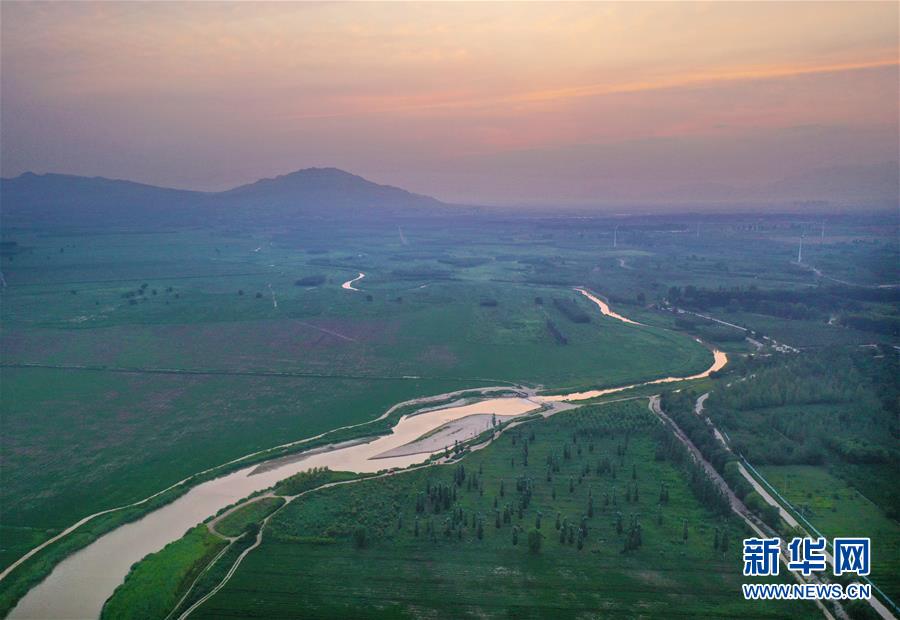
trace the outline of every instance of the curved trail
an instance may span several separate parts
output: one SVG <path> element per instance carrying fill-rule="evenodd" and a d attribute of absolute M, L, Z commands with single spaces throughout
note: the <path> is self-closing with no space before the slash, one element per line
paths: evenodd
<path fill-rule="evenodd" d="M 706 371 L 687 377 L 670 377 L 613 388 L 560 395 L 538 396 L 531 390 L 522 390 L 519 396 L 487 398 L 472 403 L 456 401 L 403 416 L 389 435 L 330 446 L 304 453 L 263 462 L 199 484 L 177 499 L 136 521 L 116 528 L 60 562 L 46 579 L 28 592 L 11 612 L 9 618 L 46 618 L 97 617 L 106 599 L 122 581 L 133 563 L 158 550 L 210 515 L 256 491 L 267 489 L 286 477 L 313 467 L 326 466 L 336 470 L 372 472 L 394 468 L 405 468 L 422 462 L 428 455 L 423 453 L 376 459 L 372 458 L 412 441 L 455 420 L 475 414 L 520 415 L 542 409 L 545 416 L 573 407 L 566 401 L 578 401 L 643 386 L 705 377 L 727 364 L 727 357 L 721 351 L 713 350 L 714 362 Z M 3 572 L 0 579 L 41 549 L 67 535 L 94 517 L 127 507 L 139 505 L 190 480 L 191 476 L 144 500 L 86 517 L 57 536 L 31 551 Z M 383 420 L 400 407 L 440 402 L 475 390 L 485 396 L 495 391 L 509 391 L 509 387 L 497 386 L 478 390 L 468 389 L 415 399 L 396 404 L 375 420 Z M 635 326 L 643 325 L 611 311 L 605 302 L 584 287 L 576 290 L 597 305 L 604 315 Z M 225 464 L 230 465 L 272 450 L 302 445 L 328 434 L 322 434 L 253 453 Z M 366 425 L 372 421 L 341 427 L 345 429 Z M 205 470 L 201 474 L 213 472 L 222 465 Z M 351 279 L 344 288 L 350 289 Z"/>
<path fill-rule="evenodd" d="M 343 289 L 348 290 L 356 291 L 360 291 L 360 289 L 354 287 L 353 284 L 358 281 L 362 280 L 366 274 L 362 272 L 359 272 L 358 276 L 352 279 L 345 282 L 341 285 Z"/>

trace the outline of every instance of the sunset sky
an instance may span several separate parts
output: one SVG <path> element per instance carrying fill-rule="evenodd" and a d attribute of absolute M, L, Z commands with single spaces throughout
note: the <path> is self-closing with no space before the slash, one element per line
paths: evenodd
<path fill-rule="evenodd" d="M 309 166 L 333 166 L 450 201 L 507 204 L 581 204 L 732 196 L 731 189 L 766 187 L 787 178 L 821 174 L 823 169 L 881 165 L 898 160 L 898 3 L 592 3 L 588 4 L 382 3 L 2 3 L 2 174 L 9 177 L 27 170 L 104 176 L 193 189 L 220 189 Z"/>

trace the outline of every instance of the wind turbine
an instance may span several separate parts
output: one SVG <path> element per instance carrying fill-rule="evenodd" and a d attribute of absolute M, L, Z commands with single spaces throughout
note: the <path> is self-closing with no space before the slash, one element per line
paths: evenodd
<path fill-rule="evenodd" d="M 800 264 L 802 263 L 802 251 L 803 245 L 804 233 L 801 232 L 799 248 L 798 250 L 798 254 L 797 263 Z"/>
<path fill-rule="evenodd" d="M 617 236 L 618 226 L 615 226 L 614 231 L 614 242 L 613 247 L 616 248 L 617 248 Z"/>

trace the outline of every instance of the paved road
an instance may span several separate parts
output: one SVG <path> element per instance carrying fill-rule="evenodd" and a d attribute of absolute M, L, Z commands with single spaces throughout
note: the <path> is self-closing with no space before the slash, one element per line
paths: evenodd
<path fill-rule="evenodd" d="M 777 508 L 780 516 L 787 524 L 802 531 L 806 535 L 810 535 L 800 524 L 795 517 L 784 508 L 750 473 L 741 462 L 737 464 L 740 473 L 767 504 Z M 867 601 L 880 617 L 886 620 L 897 620 L 897 617 L 878 599 L 873 597 Z M 698 415 L 702 415 L 705 403 L 710 393 L 705 393 L 699 397 L 695 403 L 694 412 Z M 730 447 L 720 432 L 712 423 L 710 419 L 706 417 L 706 422 L 710 425 L 715 435 L 725 448 L 731 451 Z M 658 414 L 671 422 L 661 410 L 658 397 L 656 397 L 655 407 L 660 409 Z M 826 561 L 833 566 L 834 560 L 831 554 L 826 552 Z M 751 524 L 751 528 L 760 536 L 764 536 L 761 531 Z M 651 398 L 651 410 L 655 404 Z"/>

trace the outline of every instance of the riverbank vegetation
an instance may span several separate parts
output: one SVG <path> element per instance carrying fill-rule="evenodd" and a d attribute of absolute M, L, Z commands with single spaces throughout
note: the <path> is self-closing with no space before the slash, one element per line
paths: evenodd
<path fill-rule="evenodd" d="M 800 618 L 816 614 L 813 605 L 749 603 L 731 595 L 741 580 L 738 541 L 743 534 L 743 524 L 715 504 L 692 471 L 679 446 L 665 442 L 665 434 L 642 400 L 579 409 L 510 429 L 487 448 L 473 452 L 457 462 L 321 490 L 298 499 L 273 516 L 263 533 L 263 545 L 249 554 L 228 584 L 194 613 L 196 618 L 253 613 L 272 618 L 304 616 L 359 617 L 414 614 L 458 617 L 560 614 L 564 616 L 599 609 L 615 616 L 640 605 L 648 614 L 671 613 L 673 600 L 685 616 L 751 613 L 763 617 L 792 613 Z"/>
<path fill-rule="evenodd" d="M 165 618 L 178 602 L 177 595 L 187 589 L 209 562 L 228 545 L 227 541 L 211 533 L 205 525 L 198 525 L 180 539 L 171 543 L 158 552 L 149 555 L 135 566 L 104 607 L 101 619 L 106 620 L 115 620 L 135 618 L 156 619 Z"/>
<path fill-rule="evenodd" d="M 260 523 L 263 519 L 283 505 L 285 500 L 280 497 L 263 497 L 238 509 L 224 517 L 213 525 L 216 532 L 227 537 L 236 537 L 242 535 L 251 524 Z"/>

